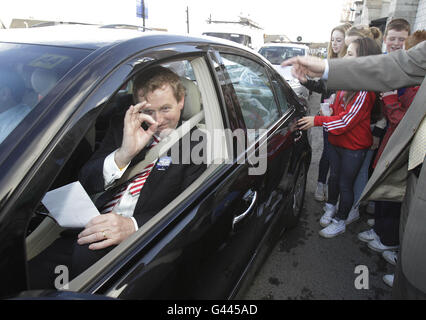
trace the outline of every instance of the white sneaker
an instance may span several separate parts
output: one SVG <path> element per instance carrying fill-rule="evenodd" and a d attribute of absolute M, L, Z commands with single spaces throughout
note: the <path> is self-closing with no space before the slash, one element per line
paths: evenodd
<path fill-rule="evenodd" d="M 358 234 L 358 239 L 364 242 L 368 242 L 372 241 L 376 239 L 379 239 L 379 236 L 375 233 L 374 229 L 370 229 L 370 230 L 365 231 Z"/>
<path fill-rule="evenodd" d="M 374 251 L 382 253 L 381 252 L 388 250 L 396 250 L 400 247 L 398 246 L 387 246 L 382 243 L 381 243 L 380 239 L 375 239 L 373 240 L 368 242 L 368 247 Z"/>
<path fill-rule="evenodd" d="M 370 227 L 373 227 L 375 224 L 375 219 L 369 219 L 368 218 L 367 223 Z"/>
<path fill-rule="evenodd" d="M 326 227 L 330 224 L 332 219 L 336 212 L 336 206 L 332 205 L 333 204 L 326 203 L 325 206 L 325 212 L 321 218 L 320 220 L 320 224 L 322 227 Z"/>
<path fill-rule="evenodd" d="M 344 220 L 340 220 L 338 221 L 334 219 L 332 219 L 332 223 L 324 229 L 320 230 L 319 235 L 325 238 L 331 238 L 336 236 L 340 234 L 345 232 L 345 222 Z"/>
<path fill-rule="evenodd" d="M 383 258 L 389 263 L 395 266 L 397 262 L 397 257 L 398 255 L 396 251 L 384 251 L 382 254 Z"/>
<path fill-rule="evenodd" d="M 382 279 L 383 279 L 384 283 L 390 287 L 393 287 L 394 275 L 395 274 L 386 274 L 388 275 L 384 275 Z"/>
<path fill-rule="evenodd" d="M 360 217 L 359 213 L 359 209 L 357 206 L 356 208 L 352 208 L 348 215 L 347 219 L 345 220 L 345 224 L 348 225 L 353 222 L 358 220 Z"/>
<path fill-rule="evenodd" d="M 314 196 L 315 200 L 319 201 L 321 202 L 325 200 L 325 189 L 326 185 L 320 182 L 318 182 L 316 190 Z"/>

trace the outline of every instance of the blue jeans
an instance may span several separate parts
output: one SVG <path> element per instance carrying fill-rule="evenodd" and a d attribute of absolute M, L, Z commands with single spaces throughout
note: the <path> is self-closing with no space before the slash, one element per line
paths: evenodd
<path fill-rule="evenodd" d="M 354 185 L 354 206 L 360 198 L 361 195 L 368 181 L 369 177 L 369 169 L 372 158 L 375 151 L 375 150 L 368 149 L 361 167 L 356 178 Z"/>
<path fill-rule="evenodd" d="M 319 164 L 318 182 L 322 182 L 320 183 L 326 184 L 327 180 L 327 177 L 329 169 L 330 163 L 329 165 L 328 152 L 329 144 L 330 144 L 328 140 L 328 132 L 323 129 L 323 150 Z"/>
<path fill-rule="evenodd" d="M 354 192 L 353 188 L 355 180 L 362 165 L 368 149 L 358 150 L 352 150 L 339 147 L 329 144 L 328 154 L 330 163 L 330 175 L 328 185 L 328 203 L 336 205 L 340 195 L 340 202 L 336 217 L 337 219 L 346 220 L 354 201 Z"/>

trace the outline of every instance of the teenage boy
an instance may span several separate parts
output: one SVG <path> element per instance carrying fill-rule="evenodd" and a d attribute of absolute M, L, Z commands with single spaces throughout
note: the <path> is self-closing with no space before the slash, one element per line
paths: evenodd
<path fill-rule="evenodd" d="M 410 24 L 406 20 L 401 18 L 397 18 L 389 22 L 386 28 L 383 41 L 386 47 L 386 52 L 392 52 L 403 48 L 404 42 L 410 34 Z"/>

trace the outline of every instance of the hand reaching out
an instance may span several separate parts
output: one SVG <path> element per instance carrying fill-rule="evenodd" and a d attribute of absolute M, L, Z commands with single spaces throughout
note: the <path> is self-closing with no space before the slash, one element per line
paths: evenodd
<path fill-rule="evenodd" d="M 299 130 L 306 130 L 313 127 L 314 125 L 314 117 L 312 116 L 306 116 L 308 117 L 304 117 L 298 120 L 297 124 L 299 128 Z"/>
<path fill-rule="evenodd" d="M 291 71 L 293 76 L 303 83 L 306 83 L 309 77 L 313 78 L 322 76 L 325 70 L 325 61 L 317 57 L 309 56 L 301 57 L 303 56 L 298 56 L 284 61 L 280 66 L 288 66 L 292 65 L 293 66 Z"/>

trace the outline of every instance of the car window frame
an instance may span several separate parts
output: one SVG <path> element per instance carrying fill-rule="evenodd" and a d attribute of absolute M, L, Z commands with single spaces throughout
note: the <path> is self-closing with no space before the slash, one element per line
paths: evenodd
<path fill-rule="evenodd" d="M 63 141 L 66 136 L 75 128 L 77 123 L 86 115 L 92 112 L 92 117 L 79 129 L 82 133 L 78 141 L 75 141 L 75 146 L 82 140 L 89 129 L 94 126 L 97 118 L 102 112 L 107 103 L 120 90 L 121 85 L 129 81 L 133 76 L 136 71 L 148 66 L 153 60 L 141 60 L 139 55 L 144 55 L 143 52 L 135 57 L 133 56 L 118 63 L 113 72 L 108 74 L 98 83 L 94 86 L 90 92 L 82 98 L 82 100 L 74 110 L 71 116 L 66 119 L 46 148 L 42 149 L 42 155 L 38 161 L 39 166 L 46 165 L 46 157 L 56 148 L 58 141 Z M 43 179 L 45 187 L 40 187 L 39 192 L 43 196 L 36 196 L 37 200 L 31 205 L 32 210 L 27 212 L 28 220 L 32 217 L 34 211 L 49 188 L 54 182 L 58 175 Z M 72 148 L 68 153 L 67 157 L 60 168 L 58 167 L 57 174 L 61 171 L 64 165 L 74 151 Z M 28 184 L 31 184 L 31 178 L 28 178 Z M 27 183 L 22 188 L 27 189 Z M 18 196 L 16 202 L 18 202 L 20 196 Z M 37 171 L 35 167 L 32 172 Z"/>
<path fill-rule="evenodd" d="M 17 207 L 23 201 L 22 197 L 28 198 L 23 192 L 33 185 L 39 169 L 46 166 L 54 160 L 47 161 L 59 142 L 76 127 L 76 123 L 80 121 L 85 115 L 91 113 L 91 117 L 79 130 L 79 138 L 75 145 L 80 142 L 88 131 L 95 123 L 97 117 L 109 99 L 119 91 L 121 85 L 129 80 L 133 75 L 132 70 L 144 68 L 153 63 L 160 63 L 161 59 L 168 60 L 179 57 L 183 59 L 188 56 L 205 56 L 207 50 L 205 43 L 187 43 L 183 42 L 178 44 L 167 44 L 153 48 L 144 49 L 136 54 L 129 53 L 128 57 L 118 61 L 113 66 L 109 66 L 101 80 L 93 82 L 91 86 L 79 96 L 78 103 L 73 105 L 72 111 L 65 116 L 54 120 L 59 124 L 49 130 L 52 137 L 40 150 L 34 158 L 35 163 L 29 171 L 25 171 L 25 178 L 19 180 L 18 192 L 13 192 L 6 201 L 13 204 L 3 209 L 1 213 L 9 212 Z M 25 221 L 29 221 L 42 198 L 57 177 L 52 171 L 47 177 L 43 177 L 42 182 L 36 192 L 31 193 L 30 201 L 26 200 L 25 209 L 22 213 L 25 217 Z M 69 96 L 69 91 L 58 85 L 49 94 L 53 98 L 44 100 L 48 107 L 44 111 L 44 115 L 58 115 L 63 109 L 51 108 Z M 230 165 L 220 165 L 215 167 L 213 165 L 206 179 L 212 179 L 218 170 L 221 171 L 226 170 Z M 102 65 L 101 61 L 108 60 L 109 56 L 105 55 L 98 59 L 95 55 L 90 62 L 92 67 Z M 72 69 L 71 76 L 78 75 L 78 79 L 72 79 L 71 85 L 76 85 L 76 81 L 81 79 L 81 71 Z M 79 288 L 87 292 L 98 290 L 86 283 Z M 97 283 L 103 283 L 102 274 L 99 278 L 89 274 L 89 282 L 93 280 Z M 73 152 L 73 150 L 68 150 L 68 156 L 58 168 L 58 172 L 60 171 Z M 158 52 L 162 59 L 152 58 L 151 52 Z M 40 126 L 39 122 L 34 122 L 31 127 L 37 128 Z M 25 241 L 26 226 L 21 229 Z M 109 48 L 101 48 L 100 52 L 105 53 Z M 174 51 L 168 51 L 163 48 L 174 48 Z M 61 93 L 56 96 L 52 95 L 57 92 Z M 26 277 L 22 276 L 25 282 Z M 182 53 L 178 51 L 182 48 Z M 20 290 L 25 289 L 20 286 Z M 23 247 L 25 252 L 25 244 Z"/>

